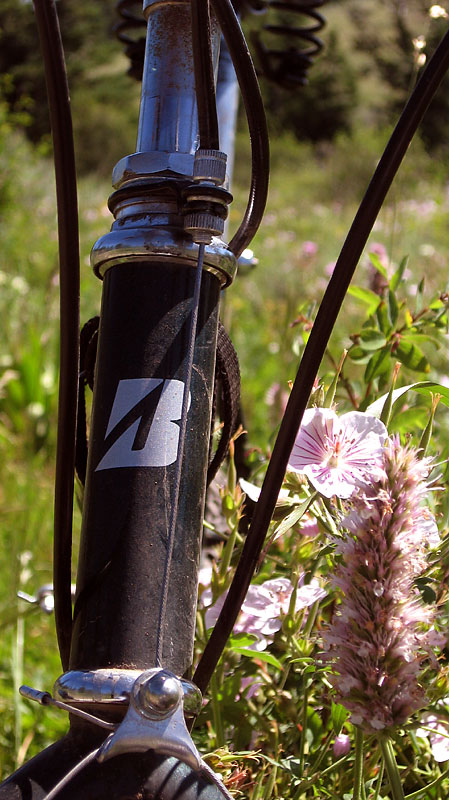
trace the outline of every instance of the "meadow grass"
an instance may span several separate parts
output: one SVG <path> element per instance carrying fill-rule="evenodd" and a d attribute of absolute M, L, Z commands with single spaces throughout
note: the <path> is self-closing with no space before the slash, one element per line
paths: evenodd
<path fill-rule="evenodd" d="M 28 705 L 16 695 L 21 681 L 40 689 L 50 689 L 60 670 L 52 617 L 16 598 L 18 589 L 33 594 L 39 586 L 51 580 L 52 520 L 58 365 L 58 291 L 56 218 L 52 164 L 31 147 L 2 111 L 0 118 L 0 170 L 2 175 L 0 237 L 0 506 L 1 535 L 0 562 L 0 769 L 2 777 L 58 736 L 68 725 L 63 714 Z M 239 277 L 223 298 L 223 316 L 241 360 L 243 411 L 250 443 L 266 451 L 276 427 L 289 380 L 293 379 L 304 342 L 304 325 L 312 319 L 345 236 L 389 132 L 359 131 L 351 138 L 342 137 L 333 144 L 314 148 L 286 137 L 272 141 L 272 175 L 266 216 L 252 246 L 260 264 Z M 386 249 L 392 269 L 406 253 L 410 256 L 407 282 L 411 293 L 425 274 L 428 297 L 446 289 L 448 189 L 444 169 L 415 142 L 374 229 L 367 251 L 380 242 Z M 101 289 L 89 266 L 89 252 L 94 241 L 108 230 L 111 219 L 106 202 L 111 187 L 93 175 L 79 182 L 82 286 L 81 323 L 98 312 Z M 354 299 L 348 298 L 330 345 L 330 356 L 337 362 L 343 347 L 348 347 L 363 315 Z M 243 135 L 239 138 L 231 228 L 237 224 L 246 202 L 248 146 Z M 368 288 L 373 271 L 366 253 L 361 261 L 355 282 Z M 443 372 L 447 353 L 441 353 L 439 370 Z"/>

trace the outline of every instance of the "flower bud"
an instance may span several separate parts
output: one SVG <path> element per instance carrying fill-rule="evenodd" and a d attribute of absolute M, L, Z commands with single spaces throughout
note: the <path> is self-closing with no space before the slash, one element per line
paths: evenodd
<path fill-rule="evenodd" d="M 349 735 L 340 733 L 336 737 L 334 741 L 333 748 L 333 754 L 335 758 L 339 758 L 345 755 L 349 752 L 351 745 Z"/>

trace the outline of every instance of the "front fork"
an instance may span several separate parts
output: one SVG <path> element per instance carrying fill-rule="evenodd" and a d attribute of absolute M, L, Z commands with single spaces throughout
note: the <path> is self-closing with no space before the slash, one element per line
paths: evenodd
<path fill-rule="evenodd" d="M 196 105 L 190 27 L 190 3 L 186 0 L 145 1 L 144 8 L 148 22 L 147 41 L 136 153 L 121 160 L 114 171 L 115 192 L 109 202 L 116 219 L 110 233 L 98 241 L 93 250 L 93 268 L 104 281 L 87 474 L 70 665 L 72 671 L 110 667 L 147 669 L 156 665 L 157 612 L 159 608 L 176 467 L 182 455 L 178 450 L 179 426 L 187 366 L 188 339 L 198 248 L 182 225 L 186 188 L 192 182 L 194 154 L 198 141 Z M 210 432 L 219 300 L 221 289 L 232 281 L 236 260 L 223 242 L 215 238 L 206 246 L 190 394 L 183 471 L 163 636 L 162 665 L 181 676 L 190 668 L 192 659 L 199 561 Z M 220 30 L 213 22 L 213 51 L 218 61 Z"/>
<path fill-rule="evenodd" d="M 96 274 L 103 279 L 103 291 L 73 629 L 69 670 L 55 685 L 55 697 L 75 707 L 83 707 L 105 719 L 119 722 L 126 710 L 124 703 L 138 674 L 156 666 L 158 616 L 167 546 L 167 529 L 173 501 L 173 482 L 178 461 L 182 456 L 178 448 L 183 391 L 186 381 L 188 339 L 198 248 L 182 225 L 185 190 L 192 181 L 198 137 L 189 0 L 145 0 L 144 9 L 148 25 L 137 151 L 117 164 L 113 176 L 115 191 L 109 202 L 115 217 L 111 232 L 95 243 L 92 259 Z M 193 649 L 199 561 L 208 455 L 220 291 L 234 279 L 236 258 L 218 237 L 204 248 L 204 262 L 190 392 L 181 487 L 163 630 L 162 667 L 181 677 L 190 670 Z M 60 797 L 173 797 L 195 797 L 218 798 L 217 789 L 190 775 L 179 762 L 150 754 L 138 756 L 125 752 L 100 765 L 95 762 L 62 791 Z M 105 734 L 72 716 L 69 735 L 23 767 L 0 788 L 0 798 L 40 797 Z M 220 31 L 213 21 L 213 52 L 218 60 Z M 88 794 L 91 783 L 102 786 L 101 793 Z"/>
<path fill-rule="evenodd" d="M 155 666 L 157 623 L 167 547 L 167 537 L 174 492 L 174 476 L 178 459 L 179 423 L 185 384 L 189 321 L 195 275 L 194 267 L 164 261 L 120 263 L 106 272 L 104 284 L 78 575 L 70 669 L 87 670 L 103 667 L 144 668 Z M 178 508 L 175 542 L 169 578 L 168 602 L 163 632 L 163 665 L 182 676 L 191 666 L 205 482 L 210 436 L 211 413 L 220 285 L 215 275 L 204 273 L 191 386 L 181 492 Z"/>

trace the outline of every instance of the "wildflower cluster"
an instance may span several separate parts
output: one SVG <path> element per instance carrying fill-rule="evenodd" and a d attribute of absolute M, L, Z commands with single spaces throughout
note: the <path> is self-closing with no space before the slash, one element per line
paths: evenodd
<path fill-rule="evenodd" d="M 438 533 L 432 514 L 422 506 L 423 495 L 428 491 L 426 480 L 429 472 L 429 462 L 410 447 L 402 447 L 397 437 L 386 441 L 383 453 L 383 477 L 366 490 L 353 495 L 350 512 L 342 522 L 347 532 L 337 545 L 337 552 L 343 556 L 343 563 L 337 568 L 334 583 L 343 593 L 343 600 L 324 636 L 334 671 L 333 683 L 339 700 L 350 710 L 352 721 L 370 733 L 402 725 L 411 714 L 424 705 L 426 696 L 417 681 L 423 659 L 428 652 L 430 613 L 422 603 L 413 581 L 426 567 L 426 546 L 438 544 Z"/>
<path fill-rule="evenodd" d="M 427 457 L 438 403 L 449 405 L 449 391 L 443 380 L 398 381 L 399 368 L 425 373 L 431 368 L 418 343 L 430 340 L 447 345 L 447 297 L 443 294 L 425 306 L 420 283 L 413 308 L 396 294 L 408 274 L 405 259 L 393 273 L 380 248 L 369 257 L 378 280 L 370 280 L 370 290 L 355 287 L 354 294 L 369 307 L 369 319 L 351 338 L 353 343 L 339 360 L 330 355 L 335 374 L 329 383 L 317 380 L 291 452 L 287 472 L 259 558 L 254 582 L 250 587 L 197 726 L 205 736 L 204 747 L 220 749 L 231 739 L 235 750 L 256 753 L 262 760 L 256 773 L 249 767 L 231 777 L 255 800 L 269 797 L 275 783 L 278 797 L 305 799 L 312 791 L 321 797 L 347 798 L 415 796 L 422 784 L 420 764 L 434 764 L 449 760 L 449 670 L 445 650 L 449 612 L 445 582 L 449 573 L 449 541 L 444 539 L 444 521 L 449 519 L 448 493 L 431 494 L 430 473 L 434 461 Z M 212 525 L 216 537 L 215 564 L 201 582 L 198 622 L 198 653 L 204 645 L 221 611 L 255 503 L 259 501 L 265 464 L 261 451 L 251 451 L 252 474 L 229 481 L 221 491 L 223 528 Z M 266 396 L 271 412 L 280 414 L 280 383 Z M 445 800 L 449 786 L 449 770 L 444 771 L 434 800 Z M 360 362 L 364 367 L 364 378 L 356 382 L 350 377 Z M 409 764 L 412 746 L 417 765 L 403 770 L 397 765 Z M 235 526 L 230 523 L 229 508 L 240 512 Z M 439 461 L 444 464 L 449 448 L 443 445 Z M 443 468 L 438 483 L 448 482 Z M 440 539 L 435 518 L 442 522 Z M 439 432 L 442 416 L 435 423 Z"/>

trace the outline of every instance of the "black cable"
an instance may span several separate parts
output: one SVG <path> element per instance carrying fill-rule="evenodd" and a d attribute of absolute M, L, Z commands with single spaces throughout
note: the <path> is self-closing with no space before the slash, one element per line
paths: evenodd
<path fill-rule="evenodd" d="M 321 304 L 300 364 L 275 444 L 239 563 L 219 617 L 192 680 L 204 692 L 234 625 L 256 567 L 286 470 L 288 461 L 327 343 L 354 272 L 379 211 L 412 138 L 429 104 L 449 66 L 449 30 L 442 40 L 412 94 L 387 145 L 346 238 Z"/>
<path fill-rule="evenodd" d="M 44 796 L 43 800 L 54 800 L 68 784 L 75 777 L 87 766 L 95 760 L 101 747 L 97 747 L 72 767 L 60 781 Z"/>
<path fill-rule="evenodd" d="M 250 190 L 247 207 L 241 224 L 229 244 L 231 250 L 238 258 L 256 233 L 262 219 L 267 199 L 269 175 L 269 141 L 264 107 L 254 66 L 241 27 L 230 0 L 210 0 L 216 15 L 234 65 L 247 117 L 252 150 L 252 170 Z"/>
<path fill-rule="evenodd" d="M 183 467 L 187 429 L 187 421 L 190 399 L 190 390 L 194 359 L 201 291 L 205 244 L 199 244 L 198 253 L 198 260 L 195 272 L 194 294 L 193 294 L 185 364 L 185 375 L 179 433 L 176 464 L 167 538 L 167 549 L 161 588 L 161 597 L 157 622 L 156 649 L 155 661 L 157 666 L 163 666 L 163 649 L 166 621 L 166 613 L 170 580 L 170 571 L 176 535 L 179 507 L 179 498 L 183 474 Z"/>
<path fill-rule="evenodd" d="M 219 131 L 215 95 L 215 85 L 212 54 L 210 28 L 210 12 L 208 0 L 191 0 L 192 38 L 193 59 L 199 128 L 200 148 L 219 150 Z"/>
<path fill-rule="evenodd" d="M 61 34 L 54 0 L 35 0 L 36 19 L 44 62 L 53 142 L 57 201 L 60 274 L 60 372 L 54 518 L 54 590 L 56 630 L 63 669 L 68 669 L 72 621 L 71 588 L 71 562 L 73 497 L 79 357 L 79 260 L 78 215 L 74 147 L 69 93 Z"/>

